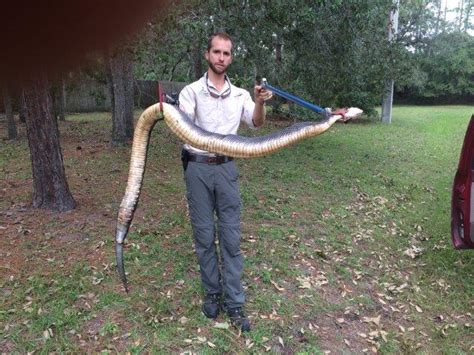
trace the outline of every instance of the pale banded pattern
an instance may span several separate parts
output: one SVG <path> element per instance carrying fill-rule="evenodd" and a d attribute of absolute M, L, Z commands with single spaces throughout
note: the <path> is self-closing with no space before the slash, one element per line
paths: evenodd
<path fill-rule="evenodd" d="M 145 168 L 148 143 L 151 131 L 155 123 L 160 119 L 164 119 L 169 128 L 183 141 L 197 148 L 222 155 L 226 155 L 238 158 L 249 158 L 258 157 L 270 154 L 306 138 L 313 137 L 323 133 L 343 116 L 337 115 L 332 116 L 320 122 L 300 122 L 269 135 L 257 137 L 244 137 L 236 135 L 223 135 L 209 132 L 198 127 L 182 112 L 174 106 L 163 103 L 163 113 L 160 112 L 160 104 L 156 104 L 146 109 L 140 117 L 135 128 L 129 172 L 126 190 L 118 214 L 116 232 L 116 254 L 118 271 L 127 291 L 128 289 L 123 260 L 123 243 L 128 231 L 138 201 Z M 346 114 L 346 118 L 358 116 L 362 111 L 356 108 L 351 108 Z"/>
<path fill-rule="evenodd" d="M 303 139 L 321 134 L 325 131 L 333 124 L 341 118 L 341 116 L 332 116 L 321 122 L 304 122 L 298 123 L 272 134 L 258 137 L 246 137 L 235 135 L 224 135 L 208 132 L 195 125 L 185 114 L 173 106 L 167 104 L 164 108 L 164 119 L 169 128 L 181 139 L 187 143 L 197 148 L 219 154 L 231 156 L 237 158 L 250 158 L 268 155 Z"/>

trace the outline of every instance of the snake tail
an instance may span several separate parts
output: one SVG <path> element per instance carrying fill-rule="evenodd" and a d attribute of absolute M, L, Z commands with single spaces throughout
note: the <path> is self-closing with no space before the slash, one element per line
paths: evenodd
<path fill-rule="evenodd" d="M 125 289 L 128 293 L 128 284 L 124 264 L 124 243 L 137 206 L 143 179 L 146 163 L 147 150 L 151 132 L 156 122 L 163 118 L 158 104 L 149 107 L 141 115 L 135 127 L 129 171 L 125 194 L 120 205 L 117 219 L 116 230 L 115 245 L 117 269 Z"/>

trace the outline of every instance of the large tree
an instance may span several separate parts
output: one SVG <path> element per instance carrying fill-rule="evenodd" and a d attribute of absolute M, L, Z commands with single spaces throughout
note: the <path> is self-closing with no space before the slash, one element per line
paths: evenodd
<path fill-rule="evenodd" d="M 65 172 L 59 137 L 59 131 L 56 118 L 53 115 L 53 107 L 50 84 L 45 74 L 40 73 L 35 77 L 26 82 L 24 91 L 26 111 L 26 126 L 32 166 L 33 180 L 33 207 L 38 208 L 44 208 L 62 212 L 75 208 L 75 202 L 69 189 Z"/>

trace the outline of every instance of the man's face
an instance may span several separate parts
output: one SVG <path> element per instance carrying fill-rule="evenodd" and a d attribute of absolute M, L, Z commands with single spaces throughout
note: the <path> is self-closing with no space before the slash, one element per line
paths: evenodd
<path fill-rule="evenodd" d="M 215 73 L 220 75 L 226 72 L 227 68 L 232 62 L 232 45 L 231 41 L 219 37 L 215 37 L 212 41 L 212 45 L 209 51 L 205 51 L 205 57 L 208 63 L 210 69 Z"/>

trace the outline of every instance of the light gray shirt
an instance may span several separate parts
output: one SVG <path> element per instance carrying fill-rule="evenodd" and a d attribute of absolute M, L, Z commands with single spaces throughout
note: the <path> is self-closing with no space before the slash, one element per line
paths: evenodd
<path fill-rule="evenodd" d="M 255 105 L 248 91 L 235 86 L 226 78 L 225 85 L 220 92 L 207 77 L 207 73 L 197 81 L 186 86 L 181 92 L 179 98 L 180 109 L 187 114 L 196 125 L 210 132 L 224 135 L 237 133 L 241 121 L 244 122 L 252 129 L 256 128 L 253 123 L 252 118 Z M 184 148 L 194 153 L 214 155 L 208 152 L 200 150 L 185 143 Z"/>

